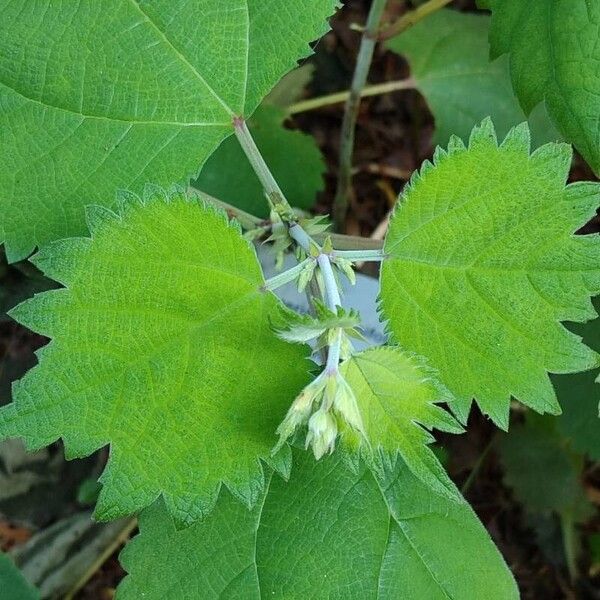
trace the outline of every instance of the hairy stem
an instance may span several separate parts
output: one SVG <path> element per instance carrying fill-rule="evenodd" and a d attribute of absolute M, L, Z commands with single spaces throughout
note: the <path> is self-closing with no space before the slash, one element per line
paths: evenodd
<path fill-rule="evenodd" d="M 342 339 L 343 332 L 341 328 L 336 328 L 334 335 L 334 340 L 330 345 L 328 351 L 327 359 L 325 367 L 325 372 L 327 376 L 335 376 L 338 372 L 340 359 Z"/>
<path fill-rule="evenodd" d="M 309 257 L 293 267 L 285 271 L 266 280 L 265 283 L 261 288 L 265 290 L 272 291 L 282 286 L 295 280 L 306 266 L 316 259 Z"/>
<path fill-rule="evenodd" d="M 315 243 L 316 244 L 301 226 L 296 222 L 292 222 L 294 223 L 289 224 L 289 234 L 299 246 L 305 250 L 305 252 L 310 253 L 311 243 Z"/>
<path fill-rule="evenodd" d="M 328 237 L 330 237 L 334 248 L 338 250 L 381 250 L 383 247 L 383 240 L 374 239 L 356 236 L 332 233 L 323 233 L 315 236 L 314 239 L 318 242 L 324 241 Z"/>
<path fill-rule="evenodd" d="M 317 317 L 317 313 L 315 305 L 315 299 L 320 296 L 320 292 L 318 283 L 314 277 L 310 281 L 307 287 L 306 292 L 306 296 L 309 308 L 309 312 L 313 317 Z M 320 346 L 318 353 L 322 363 L 325 364 L 327 360 L 328 353 L 326 348 Z"/>
<path fill-rule="evenodd" d="M 201 198 L 206 202 L 224 210 L 230 218 L 234 218 L 238 220 L 242 228 L 250 230 L 257 228 L 265 224 L 265 221 L 249 213 L 222 201 L 202 191 L 192 187 L 188 187 L 188 192 Z"/>
<path fill-rule="evenodd" d="M 346 102 L 349 98 L 352 92 L 349 90 L 339 92 L 301 101 L 288 106 L 287 113 L 291 115 L 316 109 L 326 106 Z M 411 78 L 401 80 L 391 81 L 364 87 L 360 92 L 360 98 L 390 93 L 391 92 L 415 88 L 416 84 L 415 80 Z"/>
<path fill-rule="evenodd" d="M 244 152 L 263 187 L 265 193 L 273 205 L 292 215 L 293 211 L 290 205 L 263 158 L 248 128 L 245 120 L 240 117 L 235 117 L 233 123 L 235 134 Z"/>
<path fill-rule="evenodd" d="M 373 0 L 368 17 L 366 27 L 363 33 L 349 95 L 346 103 L 341 133 L 339 166 L 336 195 L 333 208 L 334 226 L 336 231 L 343 231 L 348 205 L 348 198 L 351 188 L 352 164 L 355 129 L 362 90 L 365 85 L 375 47 L 378 27 L 385 6 L 386 0 Z"/>
<path fill-rule="evenodd" d="M 333 271 L 329 257 L 325 254 L 321 254 L 316 258 L 323 277 L 324 291 L 325 291 L 324 298 L 327 307 L 333 312 L 337 312 L 337 307 L 341 305 L 341 300 L 337 283 Z"/>
<path fill-rule="evenodd" d="M 264 226 L 266 230 L 272 227 L 270 221 L 264 220 L 212 196 L 193 187 L 188 187 L 188 193 L 198 196 L 205 201 L 224 210 L 229 216 L 238 220 L 244 229 L 253 229 Z M 314 235 L 313 240 L 318 244 L 322 244 L 327 237 L 331 237 L 333 245 L 336 250 L 380 250 L 383 245 L 383 241 L 379 240 L 357 236 L 338 234 L 330 234 L 326 232 Z"/>
<path fill-rule="evenodd" d="M 324 292 L 324 299 L 327 306 L 332 312 L 337 313 L 337 306 L 341 306 L 341 300 L 337 283 L 329 258 L 325 254 L 321 254 L 316 258 L 323 277 Z M 341 349 L 343 331 L 339 328 L 335 330 L 333 342 L 329 346 L 325 368 L 325 372 L 329 377 L 337 374 L 339 365 Z"/>
<path fill-rule="evenodd" d="M 321 252 L 321 248 L 308 234 L 297 221 L 289 204 L 275 180 L 254 141 L 246 125 L 244 119 L 236 117 L 233 121 L 236 136 L 249 161 L 262 184 L 266 194 L 270 199 L 273 205 L 279 207 L 281 217 L 288 228 L 289 235 L 309 256 L 314 247 L 319 254 L 316 259 L 320 270 L 323 276 L 324 288 L 324 299 L 326 304 L 332 311 L 336 312 L 341 303 L 339 291 L 329 256 Z M 335 341 L 329 346 L 326 367 L 328 373 L 337 372 L 340 355 L 342 339 L 342 330 L 335 334 Z"/>
<path fill-rule="evenodd" d="M 395 22 L 383 28 L 377 37 L 381 41 L 389 39 L 401 33 L 414 25 L 432 13 L 449 4 L 452 0 L 429 0 L 415 9 L 406 13 Z"/>
<path fill-rule="evenodd" d="M 375 262 L 382 261 L 387 257 L 382 249 L 378 249 L 374 250 L 334 250 L 332 258 L 341 258 L 352 261 L 373 261 Z"/>

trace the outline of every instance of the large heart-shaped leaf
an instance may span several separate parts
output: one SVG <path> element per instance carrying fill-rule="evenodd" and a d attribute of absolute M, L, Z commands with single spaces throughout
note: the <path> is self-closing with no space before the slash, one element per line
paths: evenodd
<path fill-rule="evenodd" d="M 489 119 L 472 132 L 468 149 L 457 137 L 451 139 L 448 151 L 437 148 L 433 164 L 427 162 L 404 191 L 390 225 L 384 248 L 389 256 L 382 269 L 382 310 L 389 323 L 389 330 L 402 346 L 427 358 L 456 399 L 452 406 L 462 420 L 466 420 L 472 399 L 503 428 L 507 427 L 511 395 L 540 412 L 561 412 L 547 372 L 568 373 L 597 367 L 599 356 L 561 325 L 559 321 L 586 321 L 597 316 L 589 297 L 600 292 L 600 240 L 597 235 L 577 236 L 573 233 L 594 215 L 600 199 L 598 183 L 575 183 L 565 187 L 572 151 L 566 144 L 548 144 L 529 155 L 529 134 L 526 124 L 512 130 L 499 146 Z"/>
<path fill-rule="evenodd" d="M 480 0 L 480 4 L 492 10 L 492 26 L 490 36 L 492 56 L 509 53 L 511 74 L 514 88 L 526 113 L 541 101 L 545 101 L 549 113 L 566 139 L 574 144 L 596 172 L 600 172 L 600 74 L 598 67 L 600 59 L 600 3 L 592 0 L 537 0 L 531 3 L 520 0 Z"/>
<path fill-rule="evenodd" d="M 270 314 L 277 311 L 278 299 L 262 290 L 263 276 L 253 248 L 223 216 L 176 192 L 169 198 L 155 191 L 143 203 L 134 197 L 125 201 L 119 215 L 97 206 L 87 213 L 93 237 L 64 240 L 49 245 L 33 259 L 43 272 L 67 287 L 41 294 L 18 306 L 11 314 L 19 321 L 53 339 L 40 353 L 40 364 L 13 386 L 14 402 L 0 410 L 0 437 L 23 436 L 29 448 L 40 448 L 62 436 L 68 457 L 80 457 L 110 443 L 111 451 L 96 512 L 102 520 L 132 513 L 152 503 L 161 492 L 170 511 L 180 523 L 189 523 L 211 508 L 222 482 L 251 506 L 262 490 L 263 476 L 260 458 L 286 473 L 289 468 L 289 450 L 271 460 L 276 428 L 293 398 L 308 380 L 305 348 L 280 341 L 271 331 Z"/>
<path fill-rule="evenodd" d="M 164 185 L 188 180 L 232 129 L 233 115 L 249 116 L 269 89 L 310 50 L 308 43 L 326 32 L 326 19 L 334 10 L 337 0 L 305 0 L 299 3 L 282 0 L 91 0 L 61 3 L 45 0 L 24 3 L 2 0 L 0 28 L 0 144 L 4 152 L 0 168 L 0 241 L 5 243 L 10 261 L 27 256 L 38 244 L 85 232 L 84 205 L 94 203 L 113 208 L 118 187 L 140 192 L 147 180 Z"/>
<path fill-rule="evenodd" d="M 511 574 L 488 535 L 466 502 L 453 502 L 432 493 L 429 488 L 418 481 L 400 461 L 387 480 L 378 482 L 364 465 L 355 472 L 347 468 L 339 453 L 315 463 L 309 453 L 298 453 L 294 458 L 294 467 L 289 484 L 273 474 L 261 503 L 250 513 L 226 493 L 222 494 L 214 511 L 203 521 L 179 532 L 160 503 L 143 512 L 140 519 L 140 535 L 127 546 L 120 558 L 129 574 L 118 588 L 117 599 L 178 600 L 182 598 L 284 598 L 288 600 L 319 600 L 323 599 L 368 600 L 427 599 L 512 600 L 518 598 L 518 591 Z"/>

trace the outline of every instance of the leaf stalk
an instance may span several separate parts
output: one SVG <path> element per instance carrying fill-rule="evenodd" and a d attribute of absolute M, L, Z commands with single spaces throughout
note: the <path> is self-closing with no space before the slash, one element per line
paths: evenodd
<path fill-rule="evenodd" d="M 263 290 L 268 291 L 272 291 L 280 287 L 297 279 L 300 274 L 310 262 L 316 260 L 310 256 L 303 261 L 291 268 L 266 280 L 265 283 L 262 287 Z"/>
<path fill-rule="evenodd" d="M 288 106 L 287 111 L 289 115 L 310 111 L 327 106 L 345 102 L 350 98 L 351 90 L 345 90 L 340 92 L 301 101 Z M 360 98 L 375 96 L 402 90 L 413 89 L 416 87 L 416 81 L 410 77 L 406 79 L 396 80 L 367 86 L 360 90 Z"/>
<path fill-rule="evenodd" d="M 243 118 L 234 118 L 233 123 L 236 136 L 263 186 L 266 194 L 275 210 L 288 229 L 289 236 L 308 255 L 307 260 L 316 260 L 322 280 L 322 294 L 326 305 L 334 314 L 341 305 L 340 289 L 332 267 L 332 241 L 328 237 L 324 243 L 328 252 L 313 240 L 300 224 L 290 205 L 275 180 L 253 139 Z M 344 390 L 338 391 L 338 387 L 346 385 L 339 371 L 344 334 L 343 328 L 331 329 L 331 340 L 328 346 L 326 363 L 324 369 L 312 385 L 318 385 L 317 395 L 321 395 L 322 380 L 326 381 L 327 393 L 323 396 L 329 400 L 308 419 L 315 395 L 307 394 L 311 384 L 304 390 L 292 405 L 277 432 L 281 437 L 276 449 L 292 434 L 301 422 L 308 418 L 307 444 L 312 445 L 315 455 L 318 459 L 326 450 L 331 451 L 334 446 L 337 430 L 331 411 L 334 400 Z M 307 264 L 304 260 L 301 264 L 269 280 L 264 286 L 272 289 L 293 280 Z M 299 407 L 304 406 L 306 397 L 310 399 L 308 403 L 308 413 Z M 353 419 L 353 426 L 362 424 Z M 330 425 L 323 429 L 325 421 Z"/>
<path fill-rule="evenodd" d="M 271 204 L 283 215 L 287 215 L 288 219 L 293 219 L 293 210 L 264 160 L 251 134 L 243 117 L 234 117 L 233 122 L 235 135 L 258 178 L 262 185 L 264 191 Z"/>
<path fill-rule="evenodd" d="M 353 261 L 360 261 L 364 262 L 366 261 L 379 262 L 384 260 L 387 256 L 382 249 L 374 249 L 372 250 L 366 249 L 364 250 L 333 250 L 332 255 L 333 261 L 337 258 Z"/>
<path fill-rule="evenodd" d="M 400 34 L 434 12 L 442 8 L 451 2 L 451 0 L 430 0 L 401 16 L 398 20 L 393 23 L 382 28 L 377 36 L 379 41 L 384 41 Z"/>

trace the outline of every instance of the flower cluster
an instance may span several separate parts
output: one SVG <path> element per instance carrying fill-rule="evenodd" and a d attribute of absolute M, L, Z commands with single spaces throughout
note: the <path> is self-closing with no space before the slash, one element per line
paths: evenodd
<path fill-rule="evenodd" d="M 354 392 L 340 372 L 330 373 L 323 371 L 318 377 L 305 387 L 292 404 L 285 418 L 278 428 L 277 433 L 280 437 L 274 453 L 300 428 L 307 426 L 306 447 L 311 447 L 316 459 L 334 450 L 338 432 L 348 427 L 364 436 L 364 427 Z"/>

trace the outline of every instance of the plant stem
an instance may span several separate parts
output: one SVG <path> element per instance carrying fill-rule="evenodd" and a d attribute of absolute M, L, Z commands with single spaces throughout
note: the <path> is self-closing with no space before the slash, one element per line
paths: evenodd
<path fill-rule="evenodd" d="M 233 121 L 235 134 L 244 152 L 263 187 L 265 193 L 273 205 L 283 210 L 283 212 L 293 215 L 293 210 L 273 176 L 262 156 L 262 155 L 250 133 L 245 120 L 241 117 L 236 117 Z"/>
<path fill-rule="evenodd" d="M 560 520 L 563 543 L 567 568 L 571 582 L 574 582 L 577 578 L 577 553 L 578 543 L 576 530 L 572 512 L 571 510 L 565 510 L 560 513 Z"/>
<path fill-rule="evenodd" d="M 132 518 L 125 522 L 123 528 L 117 536 L 105 549 L 97 558 L 80 579 L 72 587 L 64 596 L 65 600 L 72 600 L 77 592 L 85 586 L 85 585 L 113 553 L 122 545 L 127 542 L 132 532 L 134 531 L 138 524 L 137 518 Z"/>
<path fill-rule="evenodd" d="M 351 94 L 350 90 L 345 90 L 340 92 L 301 101 L 288 106 L 287 112 L 291 115 L 312 110 L 326 106 L 344 102 L 348 100 Z M 401 80 L 391 81 L 364 87 L 360 92 L 360 98 L 384 94 L 400 90 L 413 89 L 416 87 L 416 81 L 411 78 Z"/>
<path fill-rule="evenodd" d="M 287 227 L 290 237 L 309 255 L 314 245 L 320 253 L 321 248 L 308 234 L 297 221 L 292 209 L 265 162 L 250 133 L 244 120 L 236 117 L 233 121 L 236 136 L 249 161 L 262 184 L 265 191 L 273 205 L 280 208 L 279 214 Z M 341 303 L 337 282 L 334 275 L 329 256 L 321 252 L 316 259 L 320 270 L 323 276 L 324 288 L 324 299 L 329 308 L 335 312 Z M 341 348 L 342 334 L 341 329 L 333 344 L 329 347 L 328 351 L 326 369 L 337 371 Z"/>
<path fill-rule="evenodd" d="M 327 306 L 332 312 L 337 313 L 337 306 L 341 306 L 341 300 L 337 283 L 329 258 L 325 254 L 321 254 L 316 258 L 323 277 L 324 293 L 324 299 Z M 325 373 L 329 376 L 337 375 L 340 358 L 343 330 L 339 328 L 334 332 L 334 339 L 328 349 L 327 359 L 325 367 Z"/>
<path fill-rule="evenodd" d="M 317 314 L 315 304 L 315 298 L 318 298 L 320 294 L 320 291 L 318 283 L 314 277 L 312 277 L 306 289 L 306 296 L 308 304 L 309 312 L 313 317 L 317 317 Z M 328 352 L 325 347 L 320 347 L 318 351 L 320 358 L 322 363 L 325 364 L 327 360 Z"/>
<path fill-rule="evenodd" d="M 305 250 L 305 252 L 310 253 L 311 242 L 316 244 L 301 226 L 297 222 L 289 223 L 288 231 L 290 236 L 299 246 Z"/>
<path fill-rule="evenodd" d="M 337 284 L 328 255 L 321 254 L 317 257 L 317 261 L 322 274 L 325 293 L 325 297 L 324 299 L 327 306 L 333 313 L 337 312 L 337 307 L 341 305 L 341 300 Z"/>
<path fill-rule="evenodd" d="M 341 133 L 339 167 L 336 194 L 333 209 L 334 227 L 336 231 L 343 231 L 348 205 L 348 197 L 351 189 L 352 163 L 355 129 L 360 102 L 361 92 L 365 85 L 375 46 L 378 26 L 387 0 L 372 0 L 366 26 L 363 33 L 349 95 L 346 103 Z"/>
<path fill-rule="evenodd" d="M 333 233 L 330 234 L 326 232 L 313 237 L 317 241 L 323 241 L 328 237 L 330 237 L 335 250 L 381 250 L 383 247 L 383 241 L 369 238 Z"/>
<path fill-rule="evenodd" d="M 461 488 L 461 492 L 464 496 L 468 492 L 471 486 L 475 480 L 484 464 L 490 452 L 496 443 L 497 436 L 493 434 L 488 443 L 479 456 L 470 473 Z"/>
<path fill-rule="evenodd" d="M 323 278 L 323 295 L 325 303 L 332 312 L 337 312 L 337 307 L 342 305 L 337 281 L 334 274 L 330 257 L 322 252 L 321 248 L 300 225 L 288 202 L 269 169 L 254 141 L 243 119 L 236 117 L 233 121 L 236 136 L 249 161 L 262 184 L 267 196 L 278 211 L 283 222 L 287 226 L 289 235 L 309 256 L 308 260 L 315 260 L 310 256 L 315 249 L 318 253 L 316 259 Z M 342 328 L 336 328 L 333 341 L 328 347 L 325 373 L 329 376 L 335 376 L 338 372 L 343 336 Z M 295 276 L 305 265 L 302 263 L 287 272 L 270 279 L 267 285 L 272 285 L 290 281 L 290 272 Z"/>
<path fill-rule="evenodd" d="M 382 261 L 387 257 L 381 248 L 374 250 L 334 250 L 332 257 L 334 258 L 343 258 L 352 261 Z"/>
<path fill-rule="evenodd" d="M 282 286 L 295 280 L 302 271 L 310 262 L 316 259 L 309 257 L 293 267 L 285 271 L 266 280 L 263 286 L 264 290 L 272 291 Z"/>
<path fill-rule="evenodd" d="M 278 212 L 288 228 L 289 235 L 309 254 L 312 240 L 306 232 L 298 222 L 291 206 L 273 176 L 254 140 L 243 118 L 237 116 L 233 121 L 235 134 L 242 148 L 261 183 L 266 194 L 274 207 L 279 208 Z"/>
<path fill-rule="evenodd" d="M 429 0 L 415 9 L 406 13 L 393 23 L 383 28 L 379 33 L 378 40 L 383 41 L 398 35 L 426 17 L 430 14 L 440 9 L 451 2 L 451 0 Z"/>
<path fill-rule="evenodd" d="M 324 370 L 327 376 L 334 376 L 339 372 L 339 367 L 343 330 L 340 328 L 335 329 L 334 339 L 328 349 L 327 359 Z"/>
<path fill-rule="evenodd" d="M 188 188 L 188 192 L 197 196 L 206 202 L 224 210 L 230 218 L 232 217 L 238 220 L 242 228 L 250 230 L 265 225 L 265 220 L 259 218 L 249 213 L 222 201 L 202 191 L 190 186 Z"/>

